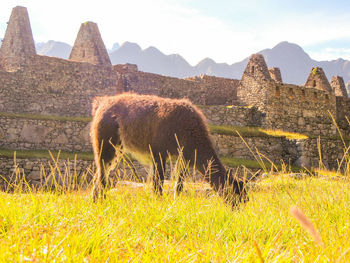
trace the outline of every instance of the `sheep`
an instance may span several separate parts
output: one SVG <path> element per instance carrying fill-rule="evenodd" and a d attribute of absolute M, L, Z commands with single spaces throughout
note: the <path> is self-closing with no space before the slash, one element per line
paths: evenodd
<path fill-rule="evenodd" d="M 153 172 L 153 186 L 155 193 L 162 195 L 166 160 L 170 156 L 175 156 L 179 154 L 179 149 L 182 149 L 182 156 L 189 165 L 195 165 L 197 170 L 204 176 L 214 190 L 220 193 L 226 199 L 236 202 L 246 196 L 246 192 L 243 181 L 231 177 L 219 159 L 211 141 L 206 119 L 199 109 L 186 99 L 171 99 L 148 95 L 140 95 L 132 93 L 123 93 L 119 95 L 95 98 L 92 107 L 93 118 L 90 132 L 97 172 L 94 178 L 93 197 L 95 201 L 102 196 L 108 185 L 108 177 L 109 169 L 116 155 L 116 145 L 122 146 L 125 151 L 129 153 L 142 164 L 151 165 Z M 182 192 L 184 173 L 180 174 L 176 189 L 177 193 Z"/>

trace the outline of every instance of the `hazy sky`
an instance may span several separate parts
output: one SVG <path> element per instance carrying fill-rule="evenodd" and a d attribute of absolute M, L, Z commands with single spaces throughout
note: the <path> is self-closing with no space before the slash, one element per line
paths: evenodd
<path fill-rule="evenodd" d="M 95 1 L 69 0 L 51 1 L 45 0 L 1 0 L 0 7 L 0 37 L 3 37 L 12 8 L 18 4 L 28 8 L 34 39 L 37 43 L 49 40 L 61 41 L 73 44 L 81 23 L 89 20 L 97 23 L 106 46 L 108 49 L 116 42 L 121 44 L 126 41 L 138 43 L 143 49 L 153 45 L 166 54 L 176 53 L 182 55 L 192 66 L 208 56 L 218 62 L 226 62 L 230 64 L 241 60 L 251 54 L 266 48 L 271 48 L 282 41 L 288 41 L 300 45 L 309 53 L 312 58 L 319 60 L 328 60 L 340 58 L 350 59 L 350 1 L 346 0 L 246 0 L 115 0 L 108 1 L 104 0 Z"/>

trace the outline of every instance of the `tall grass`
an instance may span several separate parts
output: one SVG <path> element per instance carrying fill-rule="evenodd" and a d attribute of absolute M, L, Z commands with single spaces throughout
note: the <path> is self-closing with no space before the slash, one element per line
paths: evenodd
<path fill-rule="evenodd" d="M 117 178 L 116 188 L 108 192 L 105 201 L 92 203 L 90 189 L 76 182 L 75 187 L 54 187 L 60 191 L 32 190 L 23 182 L 15 184 L 13 193 L 0 193 L 0 262 L 50 262 L 54 261 L 85 262 L 115 262 L 122 261 L 147 262 L 151 261 L 162 262 L 299 262 L 320 261 L 345 262 L 350 259 L 350 232 L 349 223 L 350 183 L 348 179 L 325 180 L 317 177 L 308 177 L 298 180 L 285 175 L 277 175 L 249 184 L 249 201 L 233 209 L 229 206 L 215 193 L 211 191 L 209 185 L 202 181 L 187 180 L 184 192 L 179 196 L 175 195 L 176 169 L 172 173 L 171 180 L 165 184 L 164 195 L 160 197 L 154 194 L 149 183 L 144 184 L 124 183 Z M 310 229 L 300 224 L 300 218 L 311 225 L 319 236 L 321 243 L 309 234 Z M 58 170 L 57 157 L 53 156 L 54 161 L 51 172 L 72 176 L 68 170 Z M 290 213 L 291 207 L 298 207 L 298 211 L 303 211 L 301 218 Z M 121 158 L 117 167 L 120 171 L 124 166 Z"/>
<path fill-rule="evenodd" d="M 224 202 L 222 198 L 210 190 L 209 185 L 201 180 L 191 180 L 195 177 L 191 168 L 185 167 L 192 174 L 185 184 L 185 190 L 180 196 L 174 195 L 178 171 L 175 169 L 171 171 L 171 180 L 166 182 L 163 196 L 154 195 L 150 184 L 125 183 L 121 181 L 127 173 L 132 175 L 135 171 L 129 166 L 127 157 L 118 159 L 115 188 L 109 191 L 105 200 L 96 203 L 92 202 L 90 188 L 80 181 L 70 181 L 75 187 L 62 187 L 58 180 L 53 182 L 54 188 L 60 191 L 48 191 L 44 188 L 33 189 L 18 171 L 17 176 L 23 179 L 12 183 L 13 193 L 0 192 L 0 262 L 177 262 L 350 262 L 350 229 L 349 225 L 350 211 L 350 178 L 346 173 L 334 178 L 313 176 L 296 179 L 283 172 L 249 183 L 249 201 L 238 205 L 233 209 Z M 51 175 L 63 179 L 69 177 L 75 178 L 74 168 L 72 175 L 68 167 L 62 170 L 57 163 L 57 157 L 52 156 L 53 162 L 50 171 Z M 257 160 L 267 172 L 273 167 L 274 171 L 280 169 L 272 163 L 270 168 L 266 165 L 264 157 L 256 151 Z M 344 162 L 350 162 L 348 147 L 344 151 Z M 176 159 L 173 167 L 187 166 Z M 129 167 L 127 171 L 123 167 Z"/>
<path fill-rule="evenodd" d="M 150 184 L 131 186 L 122 184 L 108 194 L 104 202 L 92 203 L 90 191 L 81 189 L 61 192 L 16 192 L 12 194 L 0 193 L 0 262 L 32 261 L 36 262 L 55 261 L 86 262 L 106 262 L 127 261 L 146 262 L 150 261 L 163 262 L 255 262 L 261 258 L 267 262 L 318 261 L 344 262 L 350 259 L 350 230 L 348 226 L 350 214 L 348 205 L 350 201 L 350 185 L 348 181 L 328 180 L 309 178 L 298 180 L 282 176 L 275 176 L 254 184 L 249 192 L 250 201 L 232 210 L 214 192 L 201 190 L 209 186 L 202 183 L 187 183 L 183 194 L 175 197 L 173 189 L 174 182 L 165 185 L 164 197 L 153 195 Z M 321 248 L 302 226 L 290 215 L 289 211 L 292 206 L 298 206 L 306 215 L 320 234 L 324 244 Z M 257 253 L 256 246 L 260 249 L 261 255 Z"/>

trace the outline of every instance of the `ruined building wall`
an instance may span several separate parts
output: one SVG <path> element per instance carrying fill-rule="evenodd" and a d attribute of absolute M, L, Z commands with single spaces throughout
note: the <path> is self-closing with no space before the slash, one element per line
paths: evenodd
<path fill-rule="evenodd" d="M 25 118 L 0 116 L 0 148 L 11 149 L 24 149 L 29 150 L 45 149 L 54 150 L 77 151 L 90 152 L 92 151 L 89 132 L 90 125 L 86 122 L 68 120 L 70 121 L 47 119 L 33 119 Z"/>
<path fill-rule="evenodd" d="M 237 93 L 238 80 L 215 77 L 202 75 L 201 77 L 197 77 L 184 79 L 173 78 L 160 75 L 132 70 L 126 70 L 116 66 L 112 66 L 120 73 L 123 74 L 124 82 L 124 91 L 129 91 L 141 94 L 149 94 L 171 98 L 189 98 L 193 103 L 203 105 L 231 105 L 236 101 Z"/>
<path fill-rule="evenodd" d="M 350 135 L 350 124 L 348 120 L 350 120 L 350 98 L 346 98 L 341 96 L 337 96 L 336 99 L 336 109 L 337 107 L 336 118 L 337 124 L 341 130 L 342 134 L 346 135 Z"/>
<path fill-rule="evenodd" d="M 267 91 L 269 84 L 275 82 L 271 79 L 265 60 L 261 54 L 253 54 L 250 58 L 249 62 L 244 72 L 241 80 L 238 87 L 237 92 L 237 102 L 242 105 L 253 105 L 263 112 L 266 110 L 267 96 Z"/>
<path fill-rule="evenodd" d="M 205 106 L 201 105 L 198 106 L 205 116 L 208 122 L 208 123 L 216 125 L 241 126 L 241 127 L 250 126 L 261 126 L 265 115 L 262 113 L 255 107 L 229 106 L 215 105 Z"/>
<path fill-rule="evenodd" d="M 26 62 L 27 57 L 31 57 L 36 56 L 36 52 L 29 19 L 28 13 L 25 7 L 18 6 L 13 8 L 6 32 L 0 49 L 0 61 L 1 67 L 7 70 L 11 70 L 18 69 L 22 64 Z"/>
<path fill-rule="evenodd" d="M 269 72 L 270 76 L 274 81 L 278 83 L 282 83 L 282 78 L 281 73 L 279 68 L 275 67 L 271 68 L 269 68 Z"/>
<path fill-rule="evenodd" d="M 328 136 L 336 134 L 336 130 L 329 112 L 331 112 L 333 116 L 336 116 L 336 97 L 333 95 L 321 90 L 308 88 L 289 84 L 275 84 L 268 87 L 267 114 L 266 112 L 265 126 L 269 128 L 308 134 Z"/>
<path fill-rule="evenodd" d="M 236 96 L 236 87 L 239 81 L 213 77 L 205 77 L 194 80 L 188 80 L 166 77 L 159 75 L 131 70 L 120 70 L 119 67 L 100 66 L 87 63 L 74 62 L 52 57 L 37 56 L 19 70 L 14 72 L 0 71 L 0 111 L 19 113 L 27 113 L 47 115 L 72 116 L 91 116 L 91 102 L 95 96 L 114 95 L 118 92 L 119 71 L 124 74 L 123 79 L 123 85 L 124 91 L 130 91 L 142 94 L 152 94 L 165 97 L 176 98 L 188 98 L 196 104 L 209 105 L 232 104 Z"/>
<path fill-rule="evenodd" d="M 311 71 L 306 82 L 304 86 L 310 88 L 318 89 L 321 90 L 325 91 L 329 93 L 333 93 L 332 87 L 331 87 L 325 74 L 322 68 L 318 67 L 314 67 Z"/>
<path fill-rule="evenodd" d="M 336 96 L 340 96 L 346 98 L 348 98 L 348 95 L 346 90 L 344 81 L 342 77 L 338 76 L 333 76 L 331 80 L 330 84 L 332 88 L 333 92 Z"/>
<path fill-rule="evenodd" d="M 98 28 L 97 24 L 92 22 L 86 22 L 82 23 L 76 39 L 70 55 L 69 59 L 74 61 L 87 62 L 97 65 L 111 65 L 111 62 L 109 56 L 102 39 Z"/>
<path fill-rule="evenodd" d="M 37 56 L 31 59 L 29 63 L 23 66 L 20 70 L 13 72 L 8 72 L 0 71 L 0 111 L 19 113 L 27 113 L 47 115 L 76 116 L 91 116 L 91 102 L 95 96 L 110 95 L 115 95 L 118 78 L 118 73 L 114 71 L 112 67 L 106 66 L 99 66 L 88 63 L 73 62 L 58 58 L 42 56 Z"/>

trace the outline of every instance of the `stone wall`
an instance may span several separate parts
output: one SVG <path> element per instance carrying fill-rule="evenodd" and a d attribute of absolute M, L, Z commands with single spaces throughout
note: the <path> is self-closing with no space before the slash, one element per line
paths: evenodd
<path fill-rule="evenodd" d="M 266 109 L 266 117 L 264 126 L 268 128 L 315 135 L 331 136 L 336 134 L 336 128 L 330 115 L 336 116 L 336 97 L 333 95 L 321 90 L 286 84 L 276 84 L 268 86 L 268 97 Z"/>
<path fill-rule="evenodd" d="M 301 162 L 304 166 L 309 167 L 333 169 L 338 169 L 340 165 L 339 165 L 344 155 L 345 149 L 347 147 L 349 147 L 349 141 L 346 141 L 346 147 L 344 145 L 341 140 L 325 139 L 326 138 L 317 139 L 315 138 L 313 139 L 304 140 L 301 145 L 301 149 L 302 153 L 301 158 Z M 344 159 L 342 164 L 340 168 L 343 170 L 348 160 Z M 320 147 L 322 159 L 320 158 L 319 149 Z M 320 165 L 320 160 L 322 160 L 322 165 Z"/>
<path fill-rule="evenodd" d="M 89 116 L 91 112 L 91 102 L 95 96 L 112 95 L 117 94 L 118 86 L 120 79 L 120 74 L 124 74 L 123 79 L 123 91 L 130 91 L 142 94 L 152 94 L 165 97 L 176 98 L 188 98 L 196 104 L 211 105 L 230 105 L 236 100 L 236 88 L 238 84 L 238 80 L 220 78 L 204 76 L 200 78 L 188 80 L 167 77 L 159 75 L 131 70 L 125 70 L 120 67 L 101 66 L 80 62 L 74 62 L 52 57 L 40 56 L 33 56 L 30 61 L 19 70 L 12 72 L 0 71 L 0 111 L 19 113 L 27 113 L 63 116 Z"/>
<path fill-rule="evenodd" d="M 239 80 L 221 78 L 203 75 L 200 77 L 196 77 L 184 79 L 173 78 L 155 74 L 137 71 L 131 71 L 125 72 L 125 70 L 118 71 L 123 74 L 125 87 L 123 91 L 129 91 L 141 94 L 148 94 L 171 98 L 187 98 L 196 104 L 205 105 L 232 105 L 237 100 L 237 88 Z M 119 69 L 119 67 L 114 66 L 115 69 Z"/>
<path fill-rule="evenodd" d="M 299 152 L 296 143 L 287 139 L 283 137 L 243 137 L 244 141 L 239 137 L 235 136 L 221 135 L 217 134 L 212 137 L 219 155 L 251 160 L 259 160 L 260 157 L 264 161 L 271 161 L 276 164 L 283 162 L 287 164 L 294 164 L 299 157 Z"/>
<path fill-rule="evenodd" d="M 30 63 L 23 66 L 20 70 L 13 72 L 8 72 L 0 71 L 0 111 L 20 113 L 28 113 L 48 115 L 69 116 L 89 116 L 91 113 L 91 104 L 92 100 L 95 96 L 110 95 L 115 95 L 118 79 L 118 73 L 108 66 L 98 66 L 87 63 L 79 62 L 73 62 L 58 58 L 42 56 L 36 56 L 31 59 Z"/>
<path fill-rule="evenodd" d="M 13 9 L 8 24 L 6 31 L 0 50 L 0 61 L 3 63 L 0 63 L 2 67 L 8 70 L 13 70 L 19 68 L 22 64 L 26 62 L 27 56 L 33 56 L 36 54 L 33 36 L 32 35 L 28 13 L 25 7 L 18 6 Z"/>
<path fill-rule="evenodd" d="M 268 69 L 269 71 L 270 76 L 275 82 L 279 83 L 283 83 L 281 74 L 280 69 L 276 67 L 273 67 Z"/>
<path fill-rule="evenodd" d="M 242 78 L 237 89 L 237 100 L 240 105 L 253 105 L 257 107 L 260 111 L 265 112 L 266 104 L 269 95 L 267 91 L 269 85 L 276 82 L 272 80 L 265 61 L 261 54 L 253 54 L 250 59 L 243 74 Z"/>
<path fill-rule="evenodd" d="M 107 51 L 104 44 L 98 28 L 97 24 L 92 22 L 86 22 L 82 23 L 74 44 L 69 59 L 71 60 L 83 62 L 88 62 L 92 64 L 99 65 L 112 65 Z"/>
<path fill-rule="evenodd" d="M 348 98 L 337 96 L 336 99 L 337 110 L 336 114 L 336 118 L 337 124 L 339 127 L 343 135 L 350 135 L 350 123 L 347 121 L 350 120 L 350 99 Z"/>
<path fill-rule="evenodd" d="M 348 95 L 346 90 L 344 81 L 342 77 L 340 76 L 332 76 L 332 78 L 330 84 L 332 88 L 333 92 L 336 96 L 340 96 L 346 98 L 348 98 Z"/>
<path fill-rule="evenodd" d="M 201 110 L 207 119 L 210 124 L 220 125 L 237 126 L 242 126 L 240 127 L 249 126 L 260 126 L 262 123 L 265 115 L 259 111 L 256 107 L 251 107 L 237 106 L 233 105 L 227 106 L 216 105 L 210 106 L 206 106 L 200 105 L 202 106 L 198 106 Z"/>
<path fill-rule="evenodd" d="M 322 68 L 318 67 L 314 67 L 311 71 L 305 84 L 305 87 L 307 87 L 322 90 L 332 94 L 333 92 L 331 85 L 330 85 L 326 76 Z"/>
<path fill-rule="evenodd" d="M 89 123 L 76 121 L 43 120 L 22 118 L 0 117 L 0 148 L 15 149 L 45 149 L 54 150 L 77 151 L 89 152 L 92 151 L 89 134 Z"/>
<path fill-rule="evenodd" d="M 22 180 L 24 175 L 25 179 L 30 186 L 33 187 L 47 186 L 51 188 L 51 186 L 71 186 L 79 182 L 83 185 L 89 184 L 92 178 L 93 162 L 84 160 L 59 160 L 57 164 L 52 160 L 44 158 L 24 158 L 26 159 L 16 158 L 17 159 L 0 157 L 0 173 L 1 177 L 0 182 L 0 189 L 5 190 L 12 190 L 6 182 L 18 184 Z"/>

